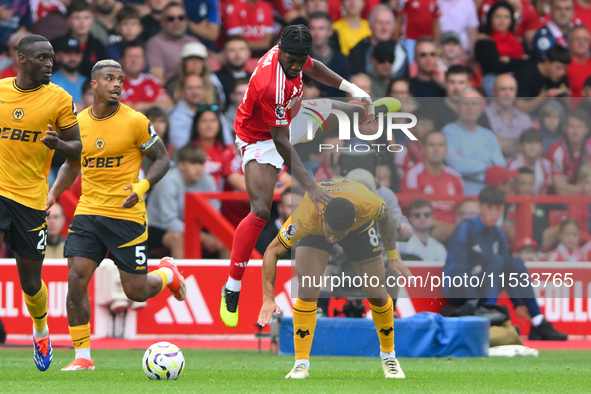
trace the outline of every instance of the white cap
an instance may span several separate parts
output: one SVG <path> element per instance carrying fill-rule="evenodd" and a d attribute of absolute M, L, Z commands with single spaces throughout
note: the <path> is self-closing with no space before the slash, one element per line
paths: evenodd
<path fill-rule="evenodd" d="M 203 59 L 207 59 L 208 55 L 207 48 L 201 43 L 196 42 L 192 42 L 184 45 L 182 50 L 181 57 L 183 59 L 190 57 L 198 57 Z"/>

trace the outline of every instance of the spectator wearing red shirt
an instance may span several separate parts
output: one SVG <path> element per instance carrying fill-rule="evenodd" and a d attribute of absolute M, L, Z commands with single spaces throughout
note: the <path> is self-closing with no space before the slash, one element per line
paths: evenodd
<path fill-rule="evenodd" d="M 394 154 L 395 165 L 396 165 L 398 172 L 401 177 L 413 166 L 424 160 L 424 149 L 423 142 L 426 135 L 434 130 L 434 117 L 431 109 L 426 106 L 424 107 L 420 107 L 412 112 L 417 119 L 417 125 L 409 131 L 418 139 L 416 140 L 408 140 L 404 145 L 404 149 L 401 151 Z"/>
<path fill-rule="evenodd" d="M 548 255 L 548 261 L 553 262 L 579 262 L 588 260 L 579 246 L 580 236 L 580 231 L 578 222 L 574 219 L 567 219 L 561 223 L 559 233 L 560 244 Z"/>
<path fill-rule="evenodd" d="M 435 41 L 439 41 L 441 32 L 440 28 L 439 19 L 441 16 L 441 12 L 436 0 L 399 0 L 396 12 L 396 20 L 395 39 L 400 39 L 409 56 L 409 61 L 414 64 L 414 49 L 417 39 L 424 36 L 433 37 Z"/>
<path fill-rule="evenodd" d="M 236 154 L 233 145 L 226 145 L 221 130 L 221 125 L 220 116 L 217 110 L 217 106 L 200 106 L 195 115 L 192 126 L 192 134 L 190 140 L 200 146 L 206 151 L 208 156 L 205 165 L 205 172 L 213 176 L 220 191 L 223 190 L 223 184 L 224 180 L 231 184 L 235 189 L 246 190 L 243 177 L 239 174 L 233 171 L 231 165 Z"/>
<path fill-rule="evenodd" d="M 464 185 L 461 175 L 451 168 L 443 165 L 448 151 L 445 134 L 437 130 L 433 130 L 424 137 L 424 148 L 425 159 L 408 170 L 402 180 L 400 187 L 401 193 L 416 193 L 454 196 L 464 194 Z M 433 237 L 439 240 L 445 240 L 454 230 L 454 217 L 455 201 L 433 201 L 434 213 L 434 223 Z"/>
<path fill-rule="evenodd" d="M 514 32 L 516 36 L 520 38 L 530 47 L 536 32 L 541 27 L 541 20 L 540 16 L 532 4 L 525 0 L 508 0 L 507 2 L 513 7 L 515 18 L 515 28 Z M 480 17 L 481 28 L 485 27 L 487 23 L 486 19 L 486 15 L 490 8 L 496 3 L 503 0 L 485 0 L 478 9 L 479 19 Z"/>
<path fill-rule="evenodd" d="M 589 132 L 589 116 L 584 110 L 576 109 L 567 114 L 564 134 L 564 138 L 552 145 L 548 150 L 545 157 L 552 162 L 552 175 L 555 194 L 566 195 L 574 195 L 582 193 L 582 188 L 577 178 L 577 172 L 581 162 L 581 158 L 585 149 L 585 140 Z"/>
<path fill-rule="evenodd" d="M 530 168 L 534 174 L 534 194 L 546 194 L 546 192 L 552 185 L 552 163 L 546 158 L 542 157 L 543 147 L 543 136 L 541 131 L 531 128 L 524 131 L 519 138 L 519 148 L 521 153 L 508 163 L 507 170 L 514 171 L 524 167 Z"/>
<path fill-rule="evenodd" d="M 173 102 L 160 83 L 155 77 L 147 73 L 142 72 L 146 66 L 145 53 L 142 44 L 138 42 L 125 43 L 122 50 L 121 65 L 125 75 L 123 86 L 121 101 L 137 111 L 142 112 L 155 104 L 167 110 L 173 107 Z"/>
<path fill-rule="evenodd" d="M 260 57 L 270 48 L 274 33 L 274 25 L 273 8 L 270 3 L 262 0 L 233 0 L 228 3 L 224 10 L 222 17 L 222 22 L 226 31 L 227 36 L 240 35 L 244 37 L 247 41 L 254 57 Z"/>
<path fill-rule="evenodd" d="M 279 17 L 282 22 L 286 24 L 291 24 L 300 14 L 297 6 L 295 0 L 272 0 L 273 8 L 275 12 Z"/>
<path fill-rule="evenodd" d="M 22 38 L 26 36 L 32 34 L 25 31 L 17 31 L 10 36 L 6 44 L 8 48 L 8 54 L 12 60 L 12 64 L 0 73 L 0 77 L 1 79 L 13 77 L 17 76 L 20 66 L 18 59 L 18 55 L 16 49 L 18 44 Z"/>
<path fill-rule="evenodd" d="M 588 27 L 582 25 L 574 27 L 568 38 L 569 47 L 571 55 L 571 61 L 567 69 L 567 75 L 569 82 L 569 86 L 572 93 L 572 97 L 582 97 L 582 91 L 586 80 L 591 74 L 591 60 L 589 52 L 591 37 Z"/>
<path fill-rule="evenodd" d="M 579 20 L 581 24 L 588 27 L 591 26 L 591 1 L 587 0 L 574 0 L 574 10 L 575 18 Z"/>

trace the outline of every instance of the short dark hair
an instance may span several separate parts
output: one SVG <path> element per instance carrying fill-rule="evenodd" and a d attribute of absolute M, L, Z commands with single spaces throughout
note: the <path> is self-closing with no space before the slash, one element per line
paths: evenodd
<path fill-rule="evenodd" d="M 456 205 L 455 210 L 455 214 L 457 214 L 460 212 L 461 208 L 465 203 L 470 202 L 474 202 L 478 203 L 478 200 L 472 197 L 468 197 L 464 199 L 461 202 Z"/>
<path fill-rule="evenodd" d="M 138 47 L 142 48 L 145 58 L 145 50 L 144 46 L 141 41 L 137 40 L 133 41 L 123 42 L 121 44 L 121 50 L 120 54 L 121 58 L 125 56 L 126 51 L 131 48 L 135 48 Z"/>
<path fill-rule="evenodd" d="M 504 205 L 506 202 L 505 198 L 505 194 L 500 188 L 492 186 L 487 186 L 478 195 L 480 204 L 497 205 Z"/>
<path fill-rule="evenodd" d="M 82 93 L 83 95 L 88 91 L 92 89 L 91 82 L 90 84 L 90 79 L 86 79 L 82 86 Z"/>
<path fill-rule="evenodd" d="M 346 198 L 339 197 L 335 197 L 327 204 L 323 214 L 324 220 L 334 231 L 347 231 L 352 227 L 355 220 L 356 212 L 354 204 Z"/>
<path fill-rule="evenodd" d="M 312 13 L 308 16 L 308 20 L 310 21 L 312 20 L 323 19 L 327 21 L 329 27 L 332 26 L 332 20 L 327 12 L 318 11 Z"/>
<path fill-rule="evenodd" d="M 589 128 L 590 118 L 588 114 L 585 110 L 579 108 L 569 111 L 566 115 L 566 119 L 570 118 L 574 118 L 579 120 L 584 123 Z"/>
<path fill-rule="evenodd" d="M 178 162 L 189 162 L 192 164 L 201 163 L 199 164 L 204 164 L 207 158 L 207 154 L 205 150 L 193 142 L 189 142 L 178 150 Z"/>
<path fill-rule="evenodd" d="M 186 10 L 182 1 L 171 1 L 163 8 L 162 13 L 163 15 L 169 8 L 174 7 L 179 7 L 186 11 Z"/>
<path fill-rule="evenodd" d="M 562 46 L 558 44 L 553 45 L 546 53 L 546 60 L 550 62 L 559 62 L 566 65 L 570 65 L 571 57 L 569 49 Z"/>
<path fill-rule="evenodd" d="M 164 119 L 166 126 L 165 134 L 161 137 L 162 141 L 167 148 L 169 143 L 170 120 L 167 111 L 158 105 L 154 105 L 145 110 L 144 114 L 148 119 L 153 118 L 158 118 L 160 117 Z"/>
<path fill-rule="evenodd" d="M 441 130 L 434 129 L 436 130 L 434 130 L 429 131 L 423 138 L 423 142 L 422 140 L 423 145 L 426 145 L 427 141 L 429 137 L 430 136 L 434 134 L 442 134 L 446 140 L 445 132 L 444 134 Z"/>
<path fill-rule="evenodd" d="M 36 35 L 32 34 L 34 35 L 29 35 L 22 38 L 17 45 L 17 53 L 29 54 L 33 47 L 37 42 L 49 42 L 48 39 L 40 35 Z"/>
<path fill-rule="evenodd" d="M 423 36 L 416 40 L 415 49 L 419 44 L 424 43 L 432 43 L 433 45 L 437 45 L 437 44 L 433 37 L 429 36 Z"/>
<path fill-rule="evenodd" d="M 519 142 L 520 144 L 532 142 L 537 142 L 542 143 L 543 141 L 543 136 L 541 131 L 537 129 L 531 128 L 529 128 L 522 132 L 522 133 L 519 138 Z"/>
<path fill-rule="evenodd" d="M 518 174 L 524 174 L 535 175 L 534 170 L 529 167 L 525 166 L 518 169 Z"/>
<path fill-rule="evenodd" d="M 464 74 L 470 79 L 472 75 L 470 68 L 464 65 L 453 65 L 448 68 L 448 69 L 445 74 L 445 79 L 447 80 L 450 75 L 457 75 Z"/>
<path fill-rule="evenodd" d="M 71 3 L 67 8 L 67 15 L 68 17 L 72 15 L 73 13 L 78 12 L 88 11 L 92 13 L 93 10 L 91 5 L 86 1 L 82 0 L 76 0 Z"/>
<path fill-rule="evenodd" d="M 514 32 L 515 26 L 515 19 L 514 15 L 515 13 L 514 9 L 511 4 L 505 1 L 500 1 L 493 4 L 490 8 L 486 14 L 486 24 L 484 27 L 484 33 L 488 35 L 492 34 L 492 19 L 495 12 L 500 8 L 504 8 L 508 10 L 510 14 L 511 18 L 511 24 L 508 31 Z"/>
<path fill-rule="evenodd" d="M 247 85 L 249 84 L 249 80 L 246 78 L 237 78 L 239 79 L 235 79 L 232 84 L 232 88 L 231 92 L 233 92 L 236 88 L 237 86 L 242 85 Z"/>
<path fill-rule="evenodd" d="M 420 198 L 419 198 L 412 200 L 408 208 L 408 212 L 410 213 L 415 209 L 419 209 L 424 207 L 428 207 L 432 210 L 433 210 L 433 206 L 430 200 Z"/>
<path fill-rule="evenodd" d="M 141 22 L 141 17 L 139 13 L 135 7 L 129 5 L 125 5 L 117 14 L 116 16 L 117 24 L 119 24 L 124 21 L 127 20 L 132 19 L 136 19 Z"/>
<path fill-rule="evenodd" d="M 248 41 L 242 36 L 238 35 L 232 35 L 228 37 L 224 43 L 224 49 L 228 43 L 235 41 L 239 41 L 244 43 L 248 45 Z"/>
<path fill-rule="evenodd" d="M 96 63 L 93 67 L 91 71 L 91 80 L 94 80 L 95 78 L 96 73 L 102 70 L 102 69 L 112 67 L 117 69 L 122 70 L 120 63 L 112 59 L 104 59 L 106 60 L 101 60 Z"/>
<path fill-rule="evenodd" d="M 386 92 L 387 95 L 389 95 L 392 88 L 393 84 L 400 82 L 403 82 L 407 84 L 409 92 L 410 94 L 410 82 L 408 78 L 404 77 L 396 77 L 394 78 L 393 78 L 389 81 L 388 88 Z"/>

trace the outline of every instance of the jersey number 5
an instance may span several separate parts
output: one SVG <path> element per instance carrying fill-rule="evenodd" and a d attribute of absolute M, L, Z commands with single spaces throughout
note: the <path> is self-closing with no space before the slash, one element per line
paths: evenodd
<path fill-rule="evenodd" d="M 139 266 L 140 265 L 144 264 L 147 260 L 146 253 L 145 255 L 145 250 L 146 246 L 141 245 L 137 245 L 135 250 L 136 262 Z"/>

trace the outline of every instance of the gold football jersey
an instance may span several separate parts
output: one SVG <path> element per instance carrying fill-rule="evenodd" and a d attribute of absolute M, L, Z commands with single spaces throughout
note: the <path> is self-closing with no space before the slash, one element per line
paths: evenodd
<path fill-rule="evenodd" d="M 76 112 L 72 97 L 62 88 L 54 84 L 41 85 L 34 89 L 24 90 L 17 87 L 15 78 L 0 79 L 0 195 L 33 209 L 44 211 L 48 192 L 47 176 L 49 172 L 54 152 L 41 142 L 50 124 L 57 133 L 61 129 L 67 129 L 77 124 Z"/>
<path fill-rule="evenodd" d="M 144 151 L 150 148 L 157 141 L 158 137 L 148 119 L 142 114 L 121 103 L 116 111 L 108 117 L 102 118 L 95 118 L 91 112 L 92 107 L 88 108 L 81 112 L 78 118 L 80 124 L 82 145 L 81 169 L 82 175 L 82 195 L 74 215 L 96 215 L 119 219 L 135 221 L 141 224 L 145 223 L 146 219 L 145 201 L 139 196 L 139 202 L 132 208 L 120 207 L 132 191 L 123 188 L 139 181 L 138 177 Z"/>
<path fill-rule="evenodd" d="M 378 221 L 382 219 L 386 213 L 387 207 L 383 199 L 376 194 L 372 192 L 364 185 L 358 182 L 344 178 L 336 178 L 317 183 L 319 186 L 329 191 L 333 196 L 345 198 L 354 204 L 356 213 L 355 222 L 349 231 L 353 231 L 358 229 L 369 221 Z M 298 240 L 310 235 L 324 235 L 322 218 L 318 213 L 307 192 L 302 201 L 281 228 L 277 236 L 280 242 L 289 250 Z"/>

